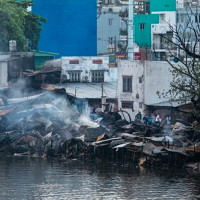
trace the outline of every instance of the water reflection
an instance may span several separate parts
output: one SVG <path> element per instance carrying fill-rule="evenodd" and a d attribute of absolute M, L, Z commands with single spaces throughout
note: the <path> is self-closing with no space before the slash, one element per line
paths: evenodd
<path fill-rule="evenodd" d="M 77 161 L 61 162 L 57 160 L 48 160 L 18 157 L 0 158 L 0 199 L 7 200 L 11 199 L 30 200 L 34 199 L 38 200 L 75 199 L 121 199 L 175 199 L 197 199 L 200 194 L 199 181 L 189 177 L 182 171 L 147 170 L 132 166 L 121 166 L 113 164 L 91 163 L 85 163 Z"/>

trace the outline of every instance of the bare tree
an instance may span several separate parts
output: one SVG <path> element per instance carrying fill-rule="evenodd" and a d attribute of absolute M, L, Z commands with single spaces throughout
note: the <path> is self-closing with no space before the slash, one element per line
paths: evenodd
<path fill-rule="evenodd" d="M 165 93 L 162 93 L 162 95 L 170 95 L 173 100 L 175 99 L 191 101 L 194 105 L 194 109 L 193 116 L 200 120 L 200 17 L 199 19 L 200 9 L 187 8 L 186 13 L 183 17 L 184 17 L 184 23 L 178 23 L 174 26 L 169 25 L 171 32 L 172 30 L 173 36 L 169 37 L 166 35 L 163 36 L 167 42 L 167 46 L 168 46 L 167 50 L 168 54 L 164 60 L 170 64 L 171 68 L 171 72 L 173 76 L 173 81 L 171 82 L 171 86 L 170 90 Z M 177 11 L 177 19 L 179 15 Z M 176 49 L 176 51 L 173 50 Z"/>

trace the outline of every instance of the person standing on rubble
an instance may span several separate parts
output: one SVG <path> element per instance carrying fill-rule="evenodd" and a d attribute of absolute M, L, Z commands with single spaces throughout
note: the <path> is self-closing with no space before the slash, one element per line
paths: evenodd
<path fill-rule="evenodd" d="M 167 125 L 170 125 L 171 123 L 171 119 L 170 115 L 167 115 L 166 120 Z"/>
<path fill-rule="evenodd" d="M 148 114 L 146 112 L 143 117 L 143 123 L 146 124 L 148 123 Z"/>
<path fill-rule="evenodd" d="M 160 116 L 160 113 L 158 113 L 156 117 L 155 122 L 156 124 L 160 125 L 160 124 L 162 120 Z"/>
<path fill-rule="evenodd" d="M 151 115 L 148 119 L 148 125 L 152 125 L 152 120 Z"/>
<path fill-rule="evenodd" d="M 140 120 L 141 122 L 142 116 L 140 111 L 139 110 L 135 117 L 135 119 Z"/>

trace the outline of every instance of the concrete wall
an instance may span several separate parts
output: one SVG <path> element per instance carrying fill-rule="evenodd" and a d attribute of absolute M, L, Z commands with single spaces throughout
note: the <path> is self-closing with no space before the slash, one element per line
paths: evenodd
<path fill-rule="evenodd" d="M 109 82 L 116 82 L 118 79 L 118 68 L 116 67 L 112 68 L 109 68 Z"/>
<path fill-rule="evenodd" d="M 0 62 L 0 86 L 7 86 L 8 84 L 8 66 L 7 62 Z"/>
<path fill-rule="evenodd" d="M 172 81 L 172 75 L 170 71 L 170 66 L 167 62 L 159 61 L 147 61 L 145 65 L 144 76 L 144 103 L 147 105 L 149 105 L 166 101 L 169 99 L 163 98 L 158 98 L 160 97 L 156 94 L 158 90 L 161 94 L 164 90 L 167 91 L 168 91 L 170 86 L 170 82 Z"/>
<path fill-rule="evenodd" d="M 62 57 L 61 59 L 62 75 L 66 75 L 68 80 L 69 78 L 69 73 L 73 71 L 81 71 L 81 82 L 87 82 L 91 82 L 92 78 L 91 71 L 94 70 L 104 71 L 104 82 L 109 82 L 109 58 L 107 57 Z M 79 64 L 70 64 L 70 60 L 79 60 Z M 102 60 L 102 64 L 93 64 L 93 60 Z M 87 81 L 86 80 L 87 78 Z"/>
<path fill-rule="evenodd" d="M 144 97 L 144 81 L 143 77 L 144 71 L 144 62 L 138 61 L 131 61 L 125 60 L 122 60 L 118 61 L 118 88 L 117 92 L 118 96 L 118 105 L 119 109 L 121 108 L 126 111 L 130 114 L 132 120 L 136 119 L 135 118 L 135 116 L 138 112 L 139 111 L 143 112 L 144 108 L 144 103 L 143 105 L 144 100 L 143 95 Z M 123 92 L 123 76 L 132 76 L 132 93 Z M 122 108 L 122 101 L 133 101 L 133 110 L 131 109 L 126 109 Z M 139 77 L 143 78 L 142 79 L 142 83 L 139 83 Z M 139 103 L 142 103 L 142 108 L 139 108 Z M 136 97 L 136 94 L 139 94 L 139 98 Z"/>
<path fill-rule="evenodd" d="M 176 24 L 176 13 L 175 11 L 173 12 L 154 12 L 151 14 L 159 14 L 159 24 L 155 25 L 154 28 L 153 30 L 152 28 L 153 33 L 165 33 L 167 31 L 171 31 L 169 27 L 169 23 L 172 27 L 173 26 Z"/>

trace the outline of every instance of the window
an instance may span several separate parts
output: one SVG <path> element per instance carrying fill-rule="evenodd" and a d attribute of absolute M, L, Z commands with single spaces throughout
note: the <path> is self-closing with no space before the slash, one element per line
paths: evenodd
<path fill-rule="evenodd" d="M 144 30 L 145 23 L 144 25 L 144 23 L 140 23 L 140 30 Z"/>
<path fill-rule="evenodd" d="M 195 23 L 200 23 L 200 15 L 195 15 Z"/>
<path fill-rule="evenodd" d="M 198 17 L 199 16 L 195 15 L 195 23 L 198 23 Z"/>
<path fill-rule="evenodd" d="M 122 104 L 122 108 L 125 109 L 132 109 L 133 111 L 133 101 L 123 101 L 121 102 Z"/>
<path fill-rule="evenodd" d="M 176 17 L 176 21 L 178 24 L 179 20 L 179 14 L 177 14 Z"/>
<path fill-rule="evenodd" d="M 139 102 L 139 108 L 142 108 L 143 103 L 141 102 Z"/>
<path fill-rule="evenodd" d="M 166 52 L 160 52 L 160 60 L 165 60 L 166 58 Z"/>
<path fill-rule="evenodd" d="M 80 82 L 80 72 L 70 72 L 69 74 L 70 78 L 70 82 Z"/>
<path fill-rule="evenodd" d="M 180 14 L 180 22 L 184 22 L 184 14 Z"/>
<path fill-rule="evenodd" d="M 109 26 L 113 25 L 112 24 L 113 19 L 109 18 Z"/>
<path fill-rule="evenodd" d="M 71 60 L 70 59 L 69 64 L 79 64 L 79 60 Z"/>
<path fill-rule="evenodd" d="M 165 23 L 165 14 L 160 14 L 160 23 Z"/>
<path fill-rule="evenodd" d="M 103 63 L 102 59 L 95 59 L 97 60 L 93 60 L 93 64 L 102 64 Z"/>
<path fill-rule="evenodd" d="M 109 37 L 108 40 L 109 44 L 113 44 L 113 37 Z"/>
<path fill-rule="evenodd" d="M 142 83 L 142 77 L 139 77 L 139 83 Z"/>
<path fill-rule="evenodd" d="M 104 71 L 92 71 L 92 82 L 97 82 L 95 83 L 99 82 L 98 83 L 104 82 Z"/>
<path fill-rule="evenodd" d="M 123 92 L 132 92 L 132 76 L 123 76 Z"/>

